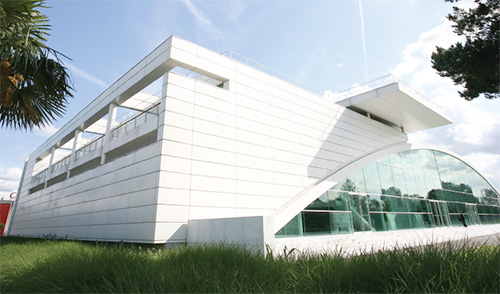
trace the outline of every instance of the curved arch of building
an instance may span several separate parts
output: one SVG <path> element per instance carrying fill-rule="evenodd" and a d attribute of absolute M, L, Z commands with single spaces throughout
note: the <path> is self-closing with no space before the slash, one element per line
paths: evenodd
<path fill-rule="evenodd" d="M 389 155 L 404 151 L 420 149 L 434 150 L 442 152 L 452 156 L 464 162 L 477 173 L 494 189 L 497 194 L 500 194 L 498 190 L 493 185 L 481 172 L 461 156 L 449 150 L 435 146 L 426 144 L 406 143 L 396 143 L 363 155 L 327 173 L 320 179 L 297 195 L 273 214 L 274 233 L 276 233 L 306 207 L 325 192 L 346 177 L 367 165 Z"/>

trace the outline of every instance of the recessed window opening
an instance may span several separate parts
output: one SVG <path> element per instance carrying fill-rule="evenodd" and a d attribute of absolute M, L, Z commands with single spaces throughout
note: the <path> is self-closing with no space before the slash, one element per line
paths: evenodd
<path fill-rule="evenodd" d="M 153 120 L 157 121 L 159 110 L 159 104 L 158 104 L 144 111 L 140 111 L 129 109 L 128 108 L 125 112 L 124 109 L 120 109 L 117 111 L 117 115 L 119 111 L 121 116 L 117 117 L 117 121 L 118 125 L 112 130 L 112 137 L 115 138 L 125 134 L 132 130 L 137 128 Z"/>
<path fill-rule="evenodd" d="M 33 181 L 41 180 L 51 173 L 69 164 L 69 157 L 71 154 L 71 147 L 73 143 L 73 139 L 64 144 L 53 151 L 46 152 L 46 155 L 38 160 L 35 164 L 33 171 Z M 51 157 L 52 159 L 52 166 L 51 163 Z M 51 168 L 49 171 L 49 166 Z"/>
<path fill-rule="evenodd" d="M 99 148 L 103 145 L 103 138 L 106 130 L 107 122 L 107 115 L 102 118 L 98 120 L 91 125 L 80 133 L 75 147 L 76 154 L 75 155 L 75 159 L 79 159 L 85 155 L 94 151 Z"/>
<path fill-rule="evenodd" d="M 38 180 L 44 177 L 48 169 L 50 161 L 50 152 L 48 155 L 43 157 L 44 158 L 38 158 L 33 170 L 33 180 Z"/>
<path fill-rule="evenodd" d="M 195 71 L 191 71 L 187 69 L 178 66 L 174 68 L 171 71 L 191 78 L 220 88 L 227 89 L 228 89 L 229 85 L 228 80 L 225 80 L 211 76 L 210 77 L 199 73 Z"/>

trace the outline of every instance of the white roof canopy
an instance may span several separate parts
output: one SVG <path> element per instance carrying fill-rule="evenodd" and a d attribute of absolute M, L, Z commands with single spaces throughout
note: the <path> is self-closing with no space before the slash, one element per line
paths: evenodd
<path fill-rule="evenodd" d="M 389 123 L 402 128 L 407 133 L 415 132 L 451 124 L 452 121 L 437 105 L 426 99 L 404 84 L 399 82 L 394 82 L 336 102 L 345 107 L 359 112 L 368 113 Z"/>

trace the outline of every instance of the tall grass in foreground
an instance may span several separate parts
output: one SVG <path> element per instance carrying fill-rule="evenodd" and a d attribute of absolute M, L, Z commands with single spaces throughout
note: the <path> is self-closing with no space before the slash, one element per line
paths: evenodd
<path fill-rule="evenodd" d="M 145 249 L 129 246 L 97 246 L 71 241 L 33 241 L 4 237 L 0 241 L 0 293 L 17 292 L 27 293 L 38 292 L 93 293 L 164 293 L 168 292 L 183 293 L 205 293 L 209 292 L 240 293 L 244 292 L 289 293 L 360 292 L 379 293 L 384 292 L 399 293 L 448 292 L 500 293 L 500 246 L 477 246 L 465 244 L 458 246 L 451 243 L 354 256 L 347 258 L 338 255 L 266 256 L 257 256 L 232 246 L 190 247 L 180 247 L 167 250 Z"/>

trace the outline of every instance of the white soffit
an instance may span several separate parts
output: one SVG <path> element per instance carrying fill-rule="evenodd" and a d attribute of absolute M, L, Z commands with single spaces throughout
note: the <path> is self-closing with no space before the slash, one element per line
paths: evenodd
<path fill-rule="evenodd" d="M 132 109 L 139 110 L 145 110 L 159 103 L 160 99 L 160 97 L 158 96 L 143 92 L 138 92 L 133 96 L 128 99 L 119 105 L 119 106 Z"/>
<path fill-rule="evenodd" d="M 436 105 L 430 101 L 414 93 L 404 85 L 397 82 L 389 84 L 343 100 L 336 102 L 344 107 L 355 110 L 369 113 L 397 126 L 403 128 L 406 133 L 415 132 L 451 124 L 452 120 Z"/>

